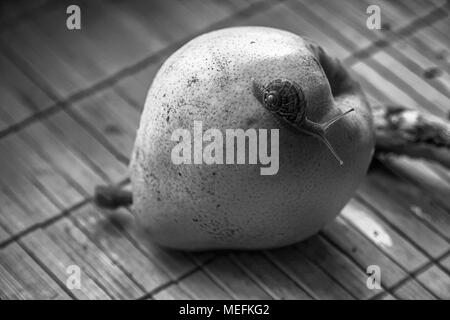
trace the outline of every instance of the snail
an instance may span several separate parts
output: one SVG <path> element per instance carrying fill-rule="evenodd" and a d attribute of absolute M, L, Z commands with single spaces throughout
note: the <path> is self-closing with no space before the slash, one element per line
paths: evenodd
<path fill-rule="evenodd" d="M 271 81 L 265 88 L 252 77 L 253 90 L 253 94 L 262 105 L 270 112 L 277 117 L 295 128 L 301 132 L 315 137 L 323 141 L 341 166 L 343 162 L 325 136 L 328 129 L 336 122 L 341 119 L 346 115 L 355 109 L 351 108 L 345 112 L 323 123 L 317 123 L 310 120 L 306 115 L 306 100 L 301 86 L 294 81 L 287 80 L 282 78 Z"/>

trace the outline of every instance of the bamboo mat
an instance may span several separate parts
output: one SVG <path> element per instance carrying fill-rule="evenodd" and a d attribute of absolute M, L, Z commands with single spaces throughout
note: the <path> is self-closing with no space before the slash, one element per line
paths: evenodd
<path fill-rule="evenodd" d="M 447 116 L 450 109 L 450 7 L 445 0 L 426 1 L 352 0 L 341 1 L 307 0 L 265 0 L 161 1 L 77 1 L 82 11 L 82 30 L 70 31 L 65 28 L 67 1 L 16 1 L 0 5 L 0 299 L 89 299 L 384 299 L 450 299 L 450 172 L 437 165 L 401 157 L 389 157 L 370 174 L 337 219 L 317 235 L 302 243 L 282 249 L 258 252 L 212 252 L 195 254 L 163 250 L 158 247 L 143 247 L 132 234 L 115 226 L 92 203 L 93 187 L 98 184 L 128 183 L 126 170 L 140 113 L 150 81 L 165 58 L 189 39 L 206 31 L 228 26 L 261 25 L 282 28 L 314 39 L 345 64 L 361 82 L 372 103 L 396 103 L 426 110 L 440 116 Z M 371 3 L 381 7 L 382 30 L 366 29 L 366 8 Z M 66 285 L 69 265 L 78 265 L 82 271 L 82 289 L 69 290 Z M 368 290 L 366 269 L 371 264 L 381 268 L 382 289 Z"/>

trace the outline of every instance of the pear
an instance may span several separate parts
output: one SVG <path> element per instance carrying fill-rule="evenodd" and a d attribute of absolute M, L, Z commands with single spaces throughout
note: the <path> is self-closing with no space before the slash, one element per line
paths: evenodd
<path fill-rule="evenodd" d="M 309 40 L 286 31 L 263 27 L 236 27 L 213 31 L 193 39 L 170 56 L 160 68 L 149 89 L 141 118 L 130 165 L 133 205 L 141 237 L 166 247 L 185 250 L 234 249 L 263 249 L 284 246 L 300 241 L 314 234 L 335 218 L 352 196 L 365 175 L 373 153 L 374 139 L 371 111 L 358 86 L 350 85 L 347 76 L 324 51 Z M 260 165 L 249 164 L 191 163 L 174 164 L 171 155 L 176 142 L 171 139 L 173 132 L 181 128 L 189 130 L 195 121 L 201 121 L 203 130 L 211 128 L 224 132 L 228 129 L 278 129 L 279 169 L 274 175 L 260 175 Z M 326 130 L 326 139 L 343 161 L 341 166 L 322 140 L 298 130 L 292 125 L 268 111 L 254 93 L 255 80 L 262 88 L 277 79 L 287 79 L 302 89 L 306 118 L 315 123 L 324 123 L 351 109 L 355 109 Z"/>

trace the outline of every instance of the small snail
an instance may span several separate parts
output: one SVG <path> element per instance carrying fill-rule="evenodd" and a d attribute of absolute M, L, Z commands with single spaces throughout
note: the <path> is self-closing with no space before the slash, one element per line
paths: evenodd
<path fill-rule="evenodd" d="M 306 115 L 306 100 L 303 91 L 299 85 L 293 81 L 285 79 L 278 79 L 271 81 L 268 85 L 263 87 L 253 79 L 253 92 L 258 101 L 269 111 L 277 117 L 288 123 L 303 133 L 316 137 L 323 141 L 340 164 L 341 166 L 343 162 L 331 145 L 325 136 L 328 129 L 337 121 L 355 109 L 353 107 L 344 113 L 337 116 L 323 123 L 317 123 L 308 119 Z"/>

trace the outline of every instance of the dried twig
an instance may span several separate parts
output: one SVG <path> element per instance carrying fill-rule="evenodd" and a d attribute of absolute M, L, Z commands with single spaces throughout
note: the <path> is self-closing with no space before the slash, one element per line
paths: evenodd
<path fill-rule="evenodd" d="M 446 120 L 427 113 L 397 105 L 372 105 L 374 119 L 376 142 L 376 151 L 378 154 L 391 153 L 434 161 L 450 169 L 450 122 Z"/>

